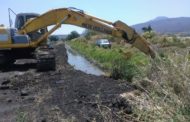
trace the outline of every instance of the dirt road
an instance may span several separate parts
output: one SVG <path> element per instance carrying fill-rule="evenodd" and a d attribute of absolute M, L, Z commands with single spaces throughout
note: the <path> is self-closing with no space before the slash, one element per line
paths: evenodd
<path fill-rule="evenodd" d="M 67 62 L 67 58 L 66 51 L 63 44 L 58 44 L 60 45 L 56 45 L 57 63 L 57 67 L 56 71 L 42 72 L 37 72 L 35 69 L 35 63 L 21 62 L 24 64 L 18 64 L 6 69 L 0 73 L 0 122 L 13 122 L 17 121 L 36 122 L 61 122 L 74 121 L 79 122 L 98 121 L 131 121 L 130 114 L 132 113 L 132 109 L 127 100 L 120 97 L 120 94 L 128 92 L 135 90 L 136 89 L 125 81 L 117 81 L 107 77 L 103 76 L 99 76 L 89 75 L 84 73 L 80 71 L 74 70 Z"/>

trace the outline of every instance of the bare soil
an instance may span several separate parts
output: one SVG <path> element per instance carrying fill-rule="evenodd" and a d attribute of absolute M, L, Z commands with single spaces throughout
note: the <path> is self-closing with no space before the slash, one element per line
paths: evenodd
<path fill-rule="evenodd" d="M 1 70 L 0 75 L 0 122 L 13 122 L 17 121 L 36 122 L 64 122 L 70 121 L 83 122 L 96 121 L 100 122 L 105 121 L 132 121 L 131 117 L 130 117 L 133 111 L 127 100 L 120 97 L 120 94 L 130 92 L 136 88 L 125 81 L 115 80 L 105 76 L 97 76 L 86 74 L 80 71 L 75 70 L 74 68 L 67 63 L 67 56 L 64 44 L 57 44 L 55 46 L 57 58 L 57 67 L 56 71 L 40 72 L 35 71 L 35 62 L 29 62 L 25 60 L 18 62 L 12 66 L 5 69 Z"/>

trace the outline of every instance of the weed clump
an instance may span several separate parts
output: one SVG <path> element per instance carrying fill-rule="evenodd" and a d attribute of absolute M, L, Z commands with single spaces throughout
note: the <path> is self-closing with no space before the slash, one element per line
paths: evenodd
<path fill-rule="evenodd" d="M 136 65 L 132 62 L 131 61 L 127 61 L 123 59 L 116 59 L 113 63 L 111 75 L 112 78 L 117 79 L 125 79 L 130 82 L 132 82 L 133 77 L 135 77 L 140 72 Z"/>

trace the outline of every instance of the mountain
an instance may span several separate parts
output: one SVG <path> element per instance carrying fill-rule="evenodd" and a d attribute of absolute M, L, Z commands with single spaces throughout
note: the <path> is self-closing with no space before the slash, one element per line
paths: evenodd
<path fill-rule="evenodd" d="M 154 19 L 144 23 L 138 24 L 132 26 L 132 27 L 137 30 L 136 31 L 140 33 L 142 32 L 142 28 L 144 27 L 148 27 L 150 25 L 154 31 L 155 31 L 162 34 L 174 34 L 181 33 L 190 34 L 190 17 L 185 17 L 171 18 L 165 17 L 161 16 L 163 17 L 158 17 Z"/>
<path fill-rule="evenodd" d="M 160 16 L 158 17 L 157 17 L 154 19 L 150 21 L 157 21 L 169 19 L 169 18 L 164 16 Z"/>

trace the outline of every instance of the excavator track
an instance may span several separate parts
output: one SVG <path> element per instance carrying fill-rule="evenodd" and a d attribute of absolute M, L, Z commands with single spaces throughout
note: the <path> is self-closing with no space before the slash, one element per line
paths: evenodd
<path fill-rule="evenodd" d="M 54 49 L 48 48 L 43 48 L 41 47 L 37 49 L 35 54 L 36 56 L 37 63 L 36 67 L 37 65 L 37 70 L 40 71 L 55 70 L 56 68 L 55 54 L 53 50 Z"/>
<path fill-rule="evenodd" d="M 15 62 L 14 58 L 12 58 L 11 54 L 9 52 L 1 51 L 0 52 L 0 68 L 4 68 L 9 66 L 13 64 Z"/>
<path fill-rule="evenodd" d="M 0 52 L 0 67 L 1 69 L 4 65 L 6 61 L 6 58 L 3 52 Z"/>

